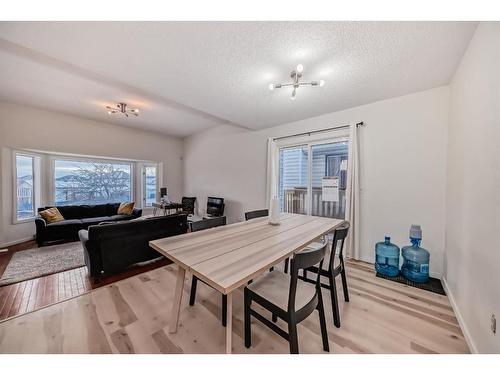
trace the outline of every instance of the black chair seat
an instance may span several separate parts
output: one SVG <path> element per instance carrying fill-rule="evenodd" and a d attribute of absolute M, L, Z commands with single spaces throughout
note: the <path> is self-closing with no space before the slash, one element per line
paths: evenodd
<path fill-rule="evenodd" d="M 250 290 L 284 311 L 287 311 L 288 306 L 289 290 L 291 278 L 289 274 L 285 274 L 280 271 L 275 270 L 255 280 L 247 286 Z M 315 293 L 315 286 L 307 282 L 298 279 L 297 284 L 297 290 L 295 300 L 295 310 L 299 310 L 305 307 Z"/>

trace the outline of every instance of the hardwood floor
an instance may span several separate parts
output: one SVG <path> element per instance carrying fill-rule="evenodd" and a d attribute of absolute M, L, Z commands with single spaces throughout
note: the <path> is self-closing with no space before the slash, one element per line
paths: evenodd
<path fill-rule="evenodd" d="M 89 278 L 86 267 L 82 267 L 54 274 L 9 285 L 0 287 L 0 321 L 4 319 L 35 310 L 48 305 L 55 303 L 80 295 L 98 287 L 156 268 L 172 263 L 165 259 L 141 267 L 137 267 L 121 274 L 107 277 L 96 283 Z M 0 255 L 0 276 L 4 271 L 12 256 L 15 252 L 38 247 L 35 241 L 30 241 L 9 247 L 9 251 Z"/>
<path fill-rule="evenodd" d="M 197 303 L 193 306 L 188 305 L 189 283 L 185 283 L 177 334 L 168 334 L 168 325 L 175 286 L 176 266 L 170 264 L 91 291 L 83 295 L 0 323 L 0 353 L 223 353 L 225 349 L 225 331 L 220 322 L 220 294 L 208 286 L 200 284 L 197 291 Z M 361 262 L 347 261 L 347 271 L 351 302 L 344 304 L 339 284 L 341 328 L 334 328 L 329 293 L 324 294 L 331 353 L 469 353 L 468 348 L 447 297 L 377 278 L 370 265 Z M 243 289 L 237 289 L 233 297 L 233 353 L 288 353 L 288 343 L 257 321 L 252 321 L 252 348 L 245 349 L 243 339 Z M 300 353 L 323 353 L 318 318 L 316 312 L 299 324 L 298 332 Z"/>

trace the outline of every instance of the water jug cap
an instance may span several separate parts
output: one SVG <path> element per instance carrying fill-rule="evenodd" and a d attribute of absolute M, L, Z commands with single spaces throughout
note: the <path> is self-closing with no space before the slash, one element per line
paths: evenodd
<path fill-rule="evenodd" d="M 421 239 L 422 237 L 422 233 L 421 226 L 419 225 L 411 225 L 409 236 L 410 238 Z"/>
<path fill-rule="evenodd" d="M 388 236 L 386 235 L 384 239 L 386 240 L 384 241 L 389 241 L 390 243 L 390 236 Z"/>

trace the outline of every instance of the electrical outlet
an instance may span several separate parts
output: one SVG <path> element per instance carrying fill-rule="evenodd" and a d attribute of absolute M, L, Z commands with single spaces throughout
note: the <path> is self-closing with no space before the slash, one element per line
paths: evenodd
<path fill-rule="evenodd" d="M 494 314 L 492 314 L 491 319 L 491 329 L 494 335 L 495 333 L 496 335 L 496 318 Z"/>

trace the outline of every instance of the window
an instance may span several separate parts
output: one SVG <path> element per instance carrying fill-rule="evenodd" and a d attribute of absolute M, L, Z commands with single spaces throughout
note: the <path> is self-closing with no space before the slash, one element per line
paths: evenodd
<path fill-rule="evenodd" d="M 157 201 L 157 189 L 158 191 L 157 182 L 157 165 L 144 165 L 143 170 L 143 201 L 145 207 L 152 206 L 152 202 L 153 203 Z"/>
<path fill-rule="evenodd" d="M 306 214 L 306 198 L 308 187 L 308 158 L 309 152 L 307 146 L 299 146 L 279 149 L 279 194 L 281 210 L 285 212 L 291 212 L 295 213 Z"/>
<path fill-rule="evenodd" d="M 343 219 L 345 217 L 348 147 L 347 139 L 343 136 L 333 137 L 322 140 L 316 140 L 296 145 L 288 144 L 279 148 L 279 167 L 278 184 L 281 211 L 302 214 Z M 323 180 L 333 178 L 338 179 L 337 195 L 323 195 Z"/>
<path fill-rule="evenodd" d="M 15 217 L 16 221 L 21 221 L 33 218 L 35 215 L 35 180 L 34 176 L 35 164 L 35 157 L 31 155 L 27 155 L 15 153 L 16 188 L 15 191 Z"/>
<path fill-rule="evenodd" d="M 130 202 L 132 195 L 132 168 L 130 163 L 110 161 L 78 160 L 56 159 L 54 162 L 54 201 L 56 205 L 102 204 L 102 203 L 125 202 Z"/>

